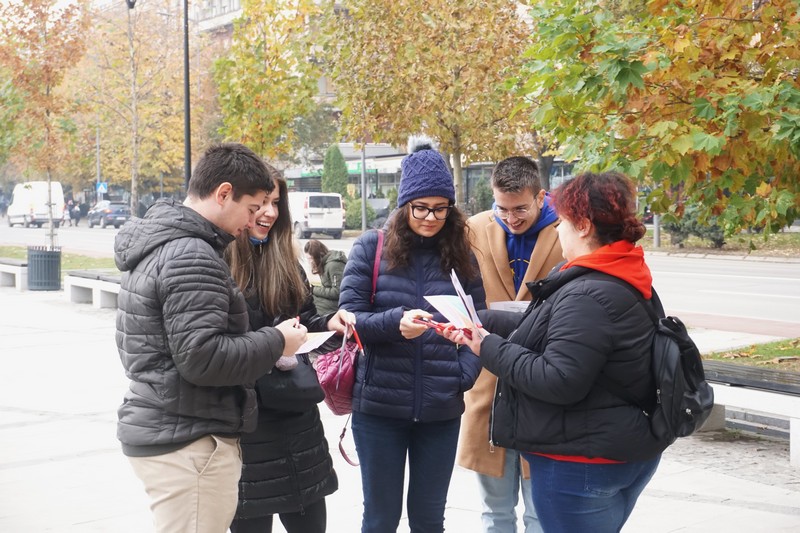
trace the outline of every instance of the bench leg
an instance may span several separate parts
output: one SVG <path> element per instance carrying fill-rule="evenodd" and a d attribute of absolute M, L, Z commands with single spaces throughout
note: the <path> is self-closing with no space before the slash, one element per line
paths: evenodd
<path fill-rule="evenodd" d="M 726 410 L 725 405 L 715 404 L 710 415 L 699 429 L 698 431 L 710 431 L 721 430 L 726 427 Z"/>
<path fill-rule="evenodd" d="M 66 291 L 70 302 L 75 303 L 92 303 L 93 299 L 93 293 L 92 289 L 74 285 L 70 284 L 66 286 Z"/>
<path fill-rule="evenodd" d="M 790 418 L 790 464 L 794 467 L 800 468 L 800 418 Z"/>
<path fill-rule="evenodd" d="M 113 292 L 107 291 L 100 289 L 94 289 L 94 306 L 97 308 L 117 308 L 117 294 Z"/>
<path fill-rule="evenodd" d="M 16 280 L 17 276 L 9 272 L 0 271 L 0 286 L 16 286 L 17 284 Z"/>

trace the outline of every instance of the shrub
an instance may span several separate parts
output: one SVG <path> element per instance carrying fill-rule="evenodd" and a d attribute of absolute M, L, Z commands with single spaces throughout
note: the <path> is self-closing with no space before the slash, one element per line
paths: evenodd
<path fill-rule="evenodd" d="M 671 235 L 672 243 L 682 248 L 684 242 L 688 237 L 693 235 L 702 239 L 711 241 L 713 247 L 718 249 L 723 247 L 725 243 L 723 230 L 717 223 L 717 217 L 713 216 L 705 220 L 700 220 L 697 209 L 693 207 L 688 207 L 681 218 L 663 225 L 664 229 Z"/>
<path fill-rule="evenodd" d="M 346 211 L 345 222 L 346 229 L 356 229 L 360 230 L 362 227 L 362 203 L 360 197 L 356 198 L 347 196 L 345 200 Z M 370 227 L 376 216 L 375 210 L 369 205 L 367 205 L 367 227 Z"/>

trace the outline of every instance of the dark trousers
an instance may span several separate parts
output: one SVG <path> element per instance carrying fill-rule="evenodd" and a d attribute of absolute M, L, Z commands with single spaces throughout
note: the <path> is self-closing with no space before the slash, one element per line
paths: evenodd
<path fill-rule="evenodd" d="M 444 513 L 448 489 L 454 465 L 460 422 L 460 418 L 439 422 L 423 423 L 369 415 L 353 412 L 352 428 L 360 465 L 364 503 L 364 512 L 362 522 L 362 533 L 389 533 L 397 530 L 402 511 L 406 457 L 409 465 L 409 486 L 406 500 L 411 533 L 441 533 L 444 529 Z"/>
<path fill-rule="evenodd" d="M 551 533 L 573 533 L 577 532 L 618 533 L 630 515 L 639 496 L 656 471 L 660 457 L 647 461 L 612 464 L 591 464 L 561 461 L 531 454 L 524 454 L 530 465 L 533 499 L 537 514 L 544 531 Z"/>
<path fill-rule="evenodd" d="M 304 508 L 304 512 L 280 513 L 279 517 L 287 533 L 325 533 L 327 517 L 325 500 L 324 498 Z M 273 515 L 248 519 L 240 519 L 234 520 L 230 527 L 231 533 L 271 533 L 273 526 Z"/>

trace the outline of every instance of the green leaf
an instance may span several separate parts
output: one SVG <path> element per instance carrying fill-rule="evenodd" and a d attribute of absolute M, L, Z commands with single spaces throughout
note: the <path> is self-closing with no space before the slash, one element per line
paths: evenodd
<path fill-rule="evenodd" d="M 629 84 L 642 90 L 644 87 L 644 83 L 642 75 L 646 71 L 646 67 L 639 61 L 629 62 L 620 61 L 618 73 L 615 78 L 615 81 L 621 85 L 624 90 Z"/>
<path fill-rule="evenodd" d="M 697 98 L 693 103 L 696 115 L 700 118 L 709 120 L 714 118 L 716 115 L 716 110 L 709 100 L 705 98 Z"/>

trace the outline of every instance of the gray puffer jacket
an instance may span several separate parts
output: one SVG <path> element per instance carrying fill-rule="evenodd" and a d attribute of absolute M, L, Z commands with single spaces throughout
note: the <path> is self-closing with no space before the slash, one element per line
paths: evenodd
<path fill-rule="evenodd" d="M 116 340 L 121 360 L 131 384 L 118 411 L 119 421 L 117 435 L 127 456 L 157 455 L 178 449 L 206 434 L 228 435 L 254 430 L 256 422 L 256 396 L 252 384 L 270 369 L 283 351 L 284 339 L 278 330 L 269 327 L 250 333 L 246 303 L 221 255 L 232 237 L 196 212 L 173 200 L 159 200 L 142 219 L 132 218 L 117 235 L 115 243 L 115 263 L 123 273 L 118 303 Z"/>

